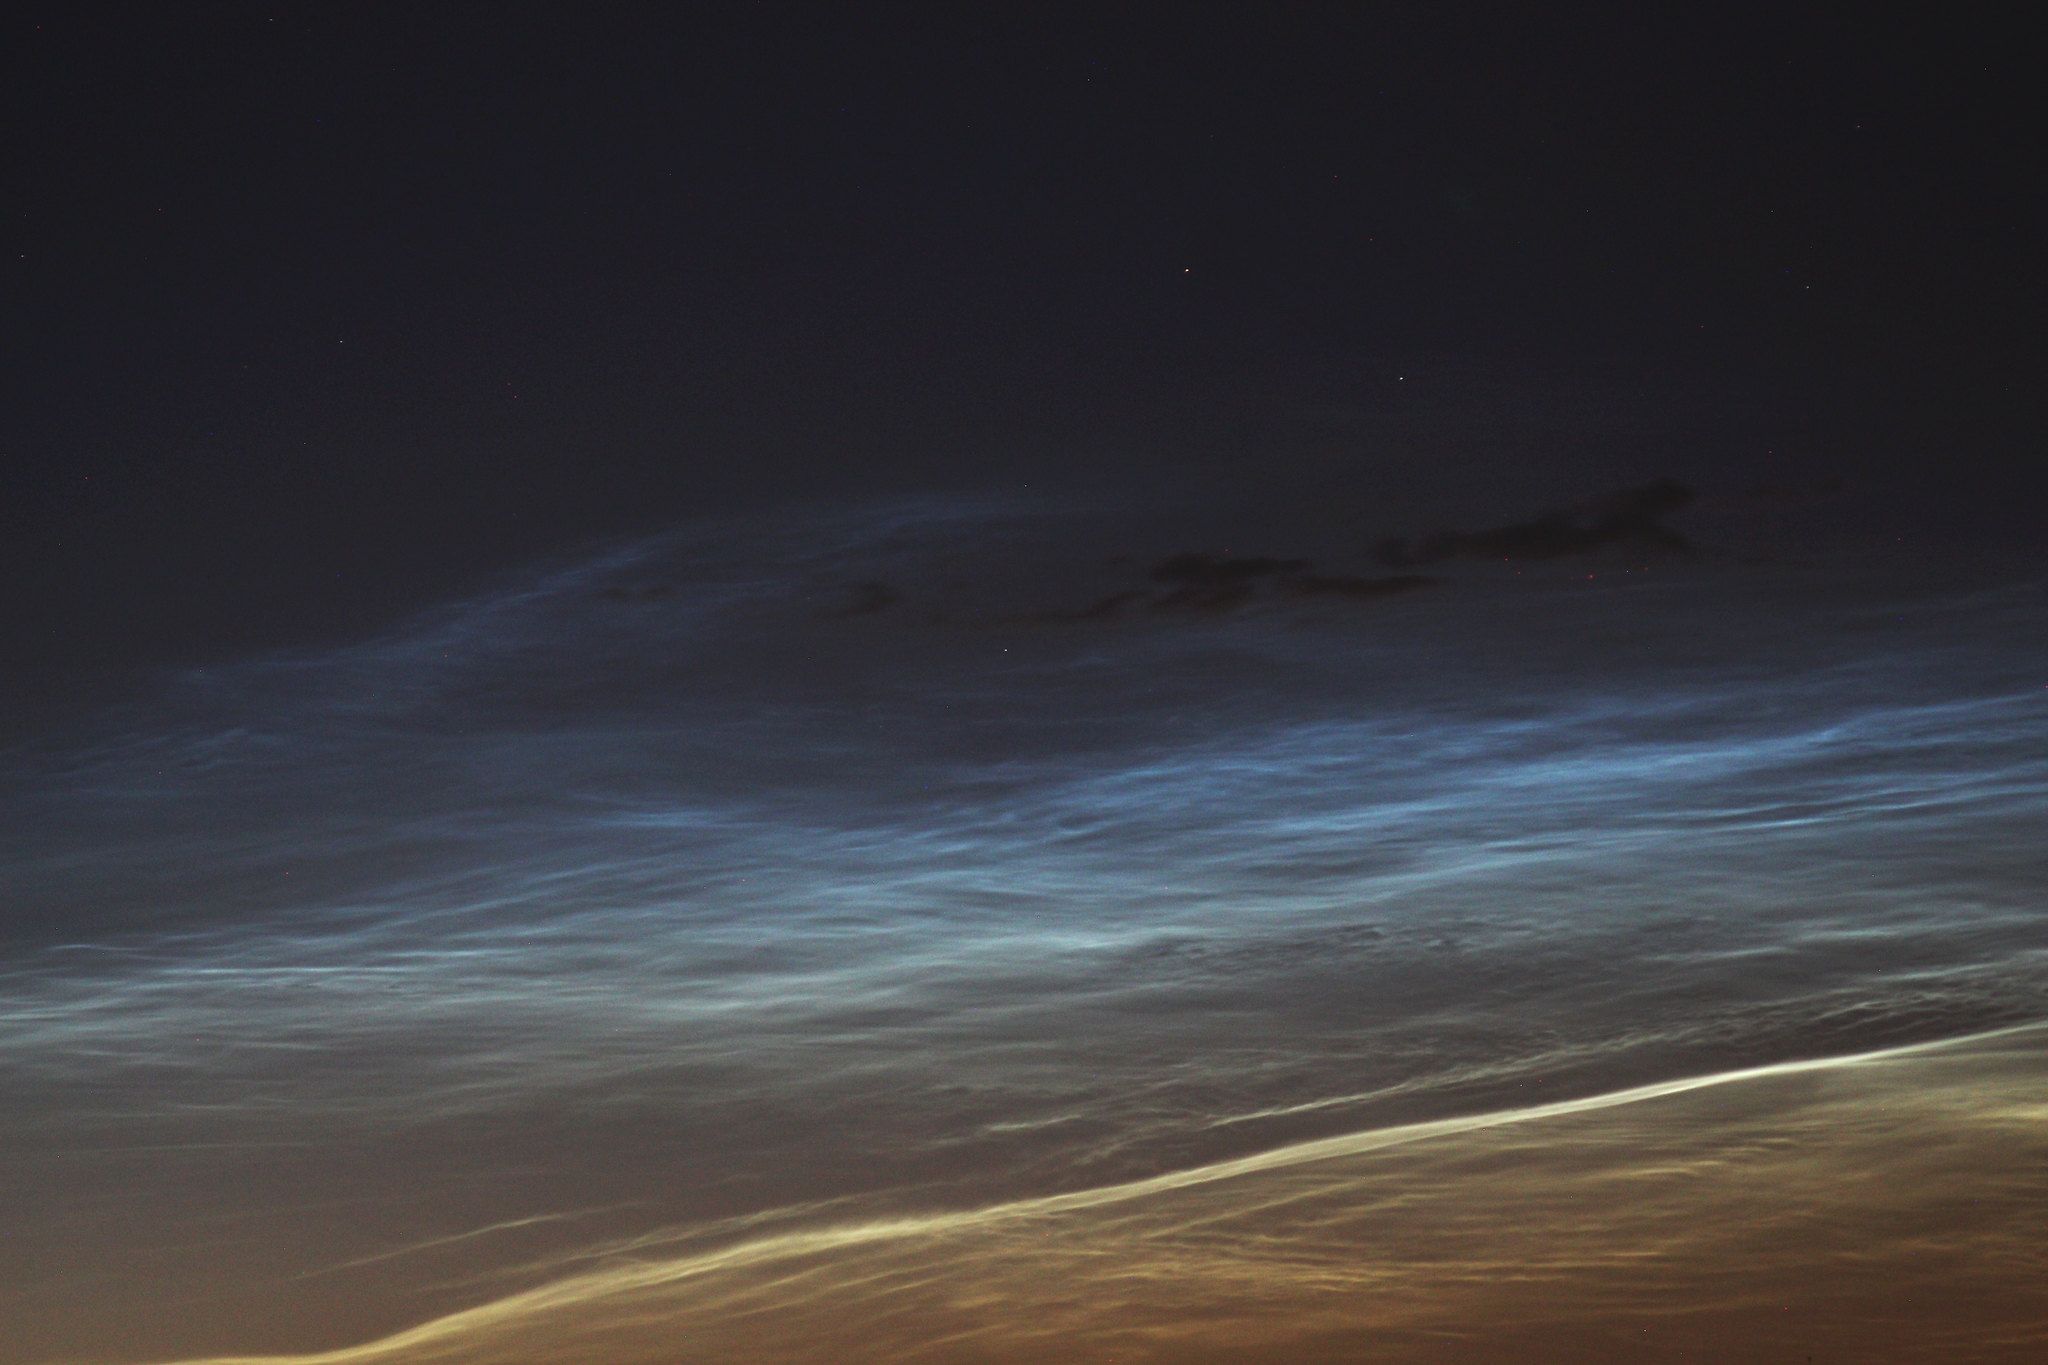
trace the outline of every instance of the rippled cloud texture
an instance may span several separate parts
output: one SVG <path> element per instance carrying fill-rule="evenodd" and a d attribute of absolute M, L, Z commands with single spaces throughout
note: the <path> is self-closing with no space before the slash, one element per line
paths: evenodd
<path fill-rule="evenodd" d="M 1328 580 L 1379 572 L 1365 546 L 1228 546 L 1184 526 L 1044 506 L 930 502 L 700 525 L 530 574 L 362 643 L 178 674 L 7 755 L 8 949 L 0 973 L 3 1334 L 21 1360 L 586 1361 L 944 1359 L 1498 1359 L 1505 1352 L 1852 1358 L 1905 1339 L 1926 1359 L 2037 1359 L 2042 1350 L 2040 1019 L 2048 1016 L 2041 815 L 2048 793 L 2043 591 L 2028 580 L 1924 581 L 1876 567 L 1643 561 L 1634 545 L 1531 567 L 1456 562 L 1415 592 L 1246 595 L 1212 611 L 1092 610 L 1162 564 L 1313 553 Z"/>

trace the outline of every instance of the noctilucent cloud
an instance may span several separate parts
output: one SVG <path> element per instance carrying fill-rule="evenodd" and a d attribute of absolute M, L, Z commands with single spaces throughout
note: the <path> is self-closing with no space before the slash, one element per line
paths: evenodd
<path fill-rule="evenodd" d="M 356 644 L 163 673 L 151 692 L 14 751 L 6 797 L 14 924 L 5 990 L 10 1311 L 34 1358 L 426 1360 L 758 1358 L 1224 1357 L 1253 1347 L 1341 1357 L 1371 1341 L 1400 1358 L 1485 1358 L 1505 1328 L 1539 1343 L 1717 1330 L 1802 1246 L 1872 1221 L 1841 1291 L 1863 1303 L 1936 1271 L 1918 1217 L 1855 1203 L 1872 1164 L 1937 1169 L 1896 1201 L 1959 1194 L 2008 1128 L 2037 1150 L 2027 1026 L 2048 1010 L 2048 948 L 2039 917 L 2048 752 L 2038 581 L 1893 582 L 1867 565 L 1755 566 L 1724 558 L 1470 567 L 1384 601 L 1274 595 L 1218 613 L 1159 607 L 1070 621 L 1054 610 L 1139 580 L 1182 526 L 1112 508 L 930 500 L 702 524 L 522 574 Z M 1985 1277 L 2016 1332 L 2039 1303 L 2015 1278 Z M 1781 1234 L 1741 1230 L 1768 1186 Z M 1806 1341 L 1851 1342 L 1804 1310 Z"/>
<path fill-rule="evenodd" d="M 728 6 L 70 4 L 0 18 L 2 392 L 0 396 L 0 1365 L 1642 1365 L 1659 1361 L 2040 1365 L 2048 1341 L 2048 572 L 2042 561 L 2042 196 L 2037 39 L 1992 10 L 1424 5 Z"/>

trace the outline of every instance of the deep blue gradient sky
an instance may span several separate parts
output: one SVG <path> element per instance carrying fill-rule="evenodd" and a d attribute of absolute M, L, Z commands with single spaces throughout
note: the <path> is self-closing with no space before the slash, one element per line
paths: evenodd
<path fill-rule="evenodd" d="M 2032 49 L 1986 21 L 1791 11 L 1554 19 L 1489 7 L 683 8 L 90 6 L 6 20 L 8 357 L 0 377 L 0 1360 L 495 1365 L 1051 1361 L 2044 1358 L 2042 1026 L 2048 1019 L 2048 600 L 2041 557 Z"/>

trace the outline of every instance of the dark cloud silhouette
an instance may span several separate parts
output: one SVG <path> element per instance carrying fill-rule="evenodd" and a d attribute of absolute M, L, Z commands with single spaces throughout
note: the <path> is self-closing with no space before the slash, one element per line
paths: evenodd
<path fill-rule="evenodd" d="M 1546 511 L 1531 519 L 1470 532 L 1441 531 L 1416 539 L 1390 539 L 1376 546 L 1373 556 L 1388 567 L 1407 568 L 1455 559 L 1510 559 L 1541 560 L 1571 557 L 1611 547 L 1662 553 L 1690 554 L 1696 548 L 1688 538 L 1664 525 L 1662 520 L 1693 502 L 1693 490 L 1672 480 L 1662 480 L 1567 508 Z"/>
<path fill-rule="evenodd" d="M 1253 586 L 1243 583 L 1216 585 L 1189 585 L 1151 598 L 1146 605 L 1154 612 L 1217 615 L 1233 611 L 1250 603 L 1257 594 Z"/>
<path fill-rule="evenodd" d="M 1125 581 L 1079 604 L 975 617 L 982 621 L 1018 625 L 1081 625 L 1164 616 L 1215 617 L 1250 609 L 1308 603 L 1368 605 L 1438 585 L 1440 579 L 1414 570 L 1448 560 L 1549 560 L 1587 554 L 1611 546 L 1637 553 L 1691 554 L 1693 542 L 1665 524 L 1665 518 L 1695 502 L 1693 490 L 1673 480 L 1661 480 L 1510 523 L 1472 531 L 1440 531 L 1423 537 L 1387 539 L 1371 555 L 1393 573 L 1325 572 L 1309 557 L 1188 550 L 1145 562 L 1123 553 L 1099 562 Z M 904 588 L 881 580 L 842 581 L 811 599 L 819 619 L 867 618 L 887 613 L 907 600 Z M 664 601 L 679 591 L 671 584 L 610 585 L 599 590 L 605 600 L 648 605 Z M 934 622 L 960 619 L 947 609 L 931 603 L 926 610 Z M 1026 576 L 1049 588 L 1052 580 L 1043 565 Z"/>
<path fill-rule="evenodd" d="M 1028 620 L 1045 623 L 1072 623 L 1109 620 L 1125 615 L 1127 610 L 1144 601 L 1147 595 L 1143 591 L 1132 589 L 1108 594 L 1078 609 L 1047 611 L 1033 614 Z"/>
<path fill-rule="evenodd" d="M 1145 573 L 1150 585 L 1119 589 L 1078 608 L 1046 609 L 1011 618 L 1019 624 L 1072 624 L 1127 619 L 1136 614 L 1213 616 L 1226 614 L 1258 604 L 1315 599 L 1366 603 L 1429 586 L 1438 580 L 1418 574 L 1367 576 L 1319 573 L 1311 559 L 1185 552 L 1157 561 Z M 1130 560 L 1121 558 L 1111 562 L 1128 567 Z"/>
<path fill-rule="evenodd" d="M 1140 570 L 1131 556 L 1117 555 L 1105 562 L 1122 573 L 1143 576 L 1075 607 L 1057 606 L 981 619 L 1017 625 L 1068 625 L 1129 620 L 1139 616 L 1219 616 L 1262 605 L 1314 602 L 1370 604 L 1435 586 L 1442 580 L 1413 569 L 1450 560 L 1545 560 L 1569 558 L 1616 546 L 1637 554 L 1693 554 L 1696 547 L 1688 537 L 1664 524 L 1664 519 L 1696 501 L 1692 490 L 1674 480 L 1660 480 L 1518 521 L 1472 531 L 1440 531 L 1417 538 L 1394 538 L 1379 543 L 1371 557 L 1396 572 L 1373 574 L 1325 572 L 1311 558 L 1190 551 L 1171 554 Z M 901 604 L 905 593 L 892 583 L 870 580 L 840 584 L 815 614 L 827 620 L 877 616 Z M 669 584 L 605 587 L 601 595 L 616 602 L 660 602 L 676 592 Z M 932 619 L 954 619 L 943 608 Z"/>
<path fill-rule="evenodd" d="M 1255 556 L 1239 557 L 1183 552 L 1156 563 L 1150 571 L 1151 580 L 1168 586 L 1167 591 L 1147 602 L 1152 611 L 1218 614 L 1237 609 L 1254 599 L 1263 581 L 1307 571 L 1313 566 L 1309 560 Z"/>
<path fill-rule="evenodd" d="M 846 601 L 826 614 L 835 617 L 857 617 L 877 614 L 888 609 L 901 600 L 901 593 L 891 585 L 877 580 L 854 584 Z"/>
<path fill-rule="evenodd" d="M 1336 598 L 1354 601 L 1371 601 L 1436 585 L 1439 580 L 1426 575 L 1403 573 L 1372 577 L 1349 575 L 1306 574 L 1285 579 L 1277 585 L 1286 595 L 1302 598 Z"/>
<path fill-rule="evenodd" d="M 1144 599 L 1149 610 L 1162 613 L 1222 614 L 1262 600 L 1323 598 L 1362 602 L 1371 601 L 1429 586 L 1436 580 L 1421 575 L 1401 574 L 1375 577 L 1317 573 L 1312 559 L 1182 553 L 1161 561 L 1150 570 L 1150 577 L 1168 589 Z"/>
<path fill-rule="evenodd" d="M 1156 563 L 1150 574 L 1152 580 L 1184 587 L 1219 589 L 1241 587 L 1260 579 L 1304 573 L 1314 568 L 1311 560 L 1251 556 L 1240 558 L 1194 553 L 1181 553 Z"/>
<path fill-rule="evenodd" d="M 675 585 L 662 583 L 608 586 L 600 590 L 600 596 L 609 601 L 632 603 L 665 601 L 673 598 L 679 593 Z"/>

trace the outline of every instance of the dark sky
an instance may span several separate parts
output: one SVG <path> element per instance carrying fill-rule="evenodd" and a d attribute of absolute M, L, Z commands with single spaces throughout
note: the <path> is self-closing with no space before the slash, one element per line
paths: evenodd
<path fill-rule="evenodd" d="M 603 8 L 497 5 L 32 7 L 15 11 L 0 47 L 8 164 L 4 548 L 12 662 L 183 655 L 375 621 L 466 575 L 573 542 L 737 503 L 1018 482 L 1104 468 L 1133 486 L 1237 479 L 1260 460 L 1217 398 L 1344 359 L 1424 354 L 1544 373 L 1619 360 L 1722 396 L 1738 422 L 1789 423 L 1822 465 L 1909 491 L 1957 525 L 2028 504 L 2041 303 L 2033 47 L 1977 16 L 1798 10 L 1611 14 L 1583 21 L 1471 6 L 859 7 L 756 5 Z M 1339 474 L 1335 497 L 1372 497 Z"/>

